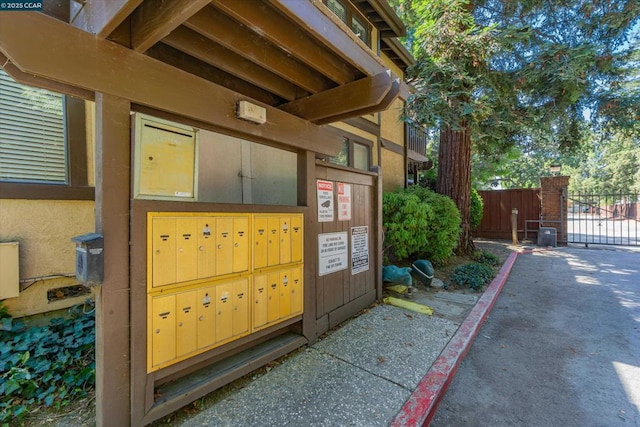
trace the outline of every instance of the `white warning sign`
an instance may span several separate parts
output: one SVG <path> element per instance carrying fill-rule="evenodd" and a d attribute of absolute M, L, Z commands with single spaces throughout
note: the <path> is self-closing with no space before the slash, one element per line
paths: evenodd
<path fill-rule="evenodd" d="M 319 274 L 321 276 L 349 268 L 348 259 L 348 232 L 337 232 L 337 233 L 318 234 Z"/>

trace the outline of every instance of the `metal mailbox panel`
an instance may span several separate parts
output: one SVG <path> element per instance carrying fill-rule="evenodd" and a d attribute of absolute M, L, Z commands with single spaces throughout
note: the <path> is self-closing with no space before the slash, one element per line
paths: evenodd
<path fill-rule="evenodd" d="M 197 348 L 197 312 L 196 307 L 197 293 L 193 291 L 176 294 L 176 321 L 177 357 L 179 357 L 194 352 Z"/>
<path fill-rule="evenodd" d="M 268 280 L 268 274 L 263 274 L 254 276 L 253 287 L 253 303 L 252 312 L 253 328 L 259 328 L 267 324 L 268 302 L 267 292 Z"/>
<path fill-rule="evenodd" d="M 220 284 L 216 286 L 216 342 L 220 342 L 231 338 L 233 330 L 232 328 L 233 310 L 233 305 L 232 296 L 233 288 L 232 283 L 226 283 L 224 284 Z"/>
<path fill-rule="evenodd" d="M 291 262 L 301 262 L 303 255 L 303 230 L 302 215 L 292 215 L 291 220 Z"/>
<path fill-rule="evenodd" d="M 222 275 L 232 273 L 233 265 L 233 218 L 216 218 L 216 275 Z"/>
<path fill-rule="evenodd" d="M 254 231 L 253 236 L 254 240 L 253 255 L 254 263 L 253 267 L 256 269 L 267 267 L 268 263 L 268 219 L 265 217 L 256 216 L 254 219 L 254 226 L 253 224 Z"/>
<path fill-rule="evenodd" d="M 176 219 L 176 236 L 177 240 L 176 255 L 176 281 L 179 282 L 194 280 L 198 278 L 198 257 L 197 220 L 194 218 L 184 217 Z"/>
<path fill-rule="evenodd" d="M 198 278 L 207 278 L 215 275 L 215 221 L 212 217 L 206 218 L 197 218 L 197 236 L 198 254 L 197 258 L 198 266 Z"/>
<path fill-rule="evenodd" d="M 280 264 L 287 264 L 291 262 L 291 218 L 287 216 L 281 216 L 279 219 L 280 250 Z"/>
<path fill-rule="evenodd" d="M 156 297 L 152 299 L 151 317 L 152 335 L 152 365 L 155 366 L 168 362 L 176 358 L 176 328 L 175 295 Z"/>
<path fill-rule="evenodd" d="M 279 284 L 280 280 L 280 275 L 277 271 L 273 273 L 268 273 L 267 294 L 267 323 L 271 323 L 275 321 L 280 318 L 280 288 Z"/>
<path fill-rule="evenodd" d="M 291 289 L 291 315 L 299 314 L 303 312 L 303 284 L 302 267 L 298 266 L 291 269 L 290 287 Z"/>
<path fill-rule="evenodd" d="M 280 293 L 279 302 L 279 308 L 280 318 L 287 317 L 291 314 L 291 277 L 290 270 L 288 269 L 279 272 L 279 289 Z"/>
<path fill-rule="evenodd" d="M 215 288 L 209 287 L 197 291 L 196 309 L 197 317 L 197 346 L 199 349 L 207 347 L 215 343 Z"/>
<path fill-rule="evenodd" d="M 280 264 L 280 240 L 279 231 L 280 225 L 278 217 L 268 217 L 268 252 L 267 256 L 268 260 L 268 266 L 274 266 Z"/>
<path fill-rule="evenodd" d="M 233 219 L 233 272 L 241 272 L 249 270 L 249 252 L 250 248 L 249 243 L 249 220 L 245 217 Z"/>
<path fill-rule="evenodd" d="M 155 287 L 175 283 L 176 281 L 176 222 L 175 218 L 153 218 L 152 227 L 152 257 L 151 261 L 152 267 L 152 286 Z"/>
<path fill-rule="evenodd" d="M 249 300 L 248 289 L 248 279 L 243 279 L 234 282 L 232 291 L 233 315 L 232 323 L 233 325 L 233 336 L 243 335 L 249 331 L 249 313 L 248 304 Z"/>

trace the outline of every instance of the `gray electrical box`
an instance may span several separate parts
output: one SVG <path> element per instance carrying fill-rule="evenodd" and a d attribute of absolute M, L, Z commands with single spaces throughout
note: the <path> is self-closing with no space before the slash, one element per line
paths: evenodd
<path fill-rule="evenodd" d="M 557 230 L 552 227 L 540 227 L 538 233 L 538 245 L 548 247 L 548 246 L 555 247 L 557 246 Z"/>
<path fill-rule="evenodd" d="M 104 248 L 103 237 L 101 234 L 93 233 L 86 234 L 74 237 L 71 240 L 76 243 L 76 266 L 75 271 L 76 279 L 83 284 L 89 286 L 103 283 L 104 260 L 103 255 Z"/>

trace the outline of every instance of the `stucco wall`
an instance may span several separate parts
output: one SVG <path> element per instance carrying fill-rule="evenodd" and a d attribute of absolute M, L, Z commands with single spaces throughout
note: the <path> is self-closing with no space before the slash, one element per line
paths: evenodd
<path fill-rule="evenodd" d="M 382 154 L 383 187 L 383 191 L 393 191 L 404 187 L 405 165 L 404 159 L 402 155 L 383 149 Z"/>
<path fill-rule="evenodd" d="M 47 276 L 61 276 L 72 275 L 75 271 L 75 245 L 70 239 L 75 236 L 94 231 L 95 226 L 93 201 L 29 200 L 5 200 L 0 200 L 0 242 L 19 241 L 19 266 L 21 284 L 30 286 L 21 293 L 20 297 L 8 299 L 4 301 L 10 313 L 16 317 L 44 312 L 61 308 L 77 303 L 75 299 L 58 301 L 50 304 L 46 297 L 46 290 L 78 284 L 74 277 L 61 277 L 47 278 Z"/>

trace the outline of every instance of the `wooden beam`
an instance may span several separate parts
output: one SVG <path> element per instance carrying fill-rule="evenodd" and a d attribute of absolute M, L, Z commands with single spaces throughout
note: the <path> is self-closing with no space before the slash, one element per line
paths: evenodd
<path fill-rule="evenodd" d="M 72 20 L 73 25 L 83 30 L 94 34 L 101 38 L 105 38 L 111 34 L 142 2 L 142 0 L 111 0 L 107 1 L 101 0 L 87 0 L 76 15 Z"/>
<path fill-rule="evenodd" d="M 326 76 L 338 84 L 344 84 L 355 80 L 354 71 L 343 61 L 339 59 L 297 27 L 291 25 L 290 21 L 263 2 L 252 2 L 232 0 L 214 0 L 214 6 L 225 12 L 239 22 L 257 32 L 274 44 L 295 57 L 302 62 Z"/>
<path fill-rule="evenodd" d="M 314 38 L 335 54 L 364 73 L 369 76 L 375 75 L 388 69 L 379 57 L 368 47 L 320 1 L 280 0 L 268 0 L 274 7 L 306 31 Z"/>
<path fill-rule="evenodd" d="M 180 27 L 163 39 L 163 43 L 183 52 L 211 65 L 221 69 L 239 78 L 273 93 L 289 101 L 309 93 L 302 91 L 289 81 L 262 68 L 258 65 L 208 39 L 196 32 L 185 27 Z"/>
<path fill-rule="evenodd" d="M 267 122 L 261 125 L 237 119 L 235 113 L 237 103 L 241 100 L 255 101 L 242 95 L 107 40 L 96 39 L 93 35 L 44 15 L 30 12 L 0 13 L 0 51 L 24 72 L 85 89 L 112 95 L 143 105 L 183 116 L 224 129 L 249 135 L 253 135 L 254 139 L 274 142 L 333 156 L 341 150 L 342 141 L 327 127 L 318 126 L 281 110 L 265 105 Z"/>
<path fill-rule="evenodd" d="M 281 109 L 311 121 L 316 121 L 330 117 L 348 114 L 354 111 L 359 111 L 365 108 L 377 107 L 391 89 L 394 81 L 391 72 L 383 72 L 371 77 L 367 77 L 342 86 L 284 104 Z M 360 115 L 356 114 L 348 117 Z"/>
<path fill-rule="evenodd" d="M 96 200 L 95 231 L 104 235 L 104 280 L 97 293 L 96 306 L 96 425 L 101 426 L 115 425 L 126 426 L 130 424 L 130 320 L 129 249 L 130 222 L 129 218 L 130 186 L 130 104 L 127 100 L 99 93 L 96 97 Z"/>
<path fill-rule="evenodd" d="M 8 60 L 6 56 L 0 53 L 0 62 L 1 66 L 16 82 L 60 93 L 74 96 L 78 98 L 90 100 L 94 100 L 94 92 L 65 84 L 45 79 L 29 74 L 25 73 Z"/>
<path fill-rule="evenodd" d="M 344 120 L 348 118 L 359 116 L 381 111 L 386 110 L 398 96 L 400 92 L 400 81 L 397 77 L 392 83 L 390 89 L 379 103 L 375 105 L 367 106 L 363 108 L 348 112 L 312 121 L 317 124 L 328 124 Z"/>
<path fill-rule="evenodd" d="M 272 93 L 198 59 L 161 42 L 155 45 L 145 52 L 146 55 L 200 77 L 266 104 L 273 106 L 284 103 L 284 99 Z"/>
<path fill-rule="evenodd" d="M 132 48 L 138 52 L 144 52 L 208 4 L 211 0 L 174 0 L 170 2 L 146 1 L 138 8 L 133 12 L 131 20 L 131 39 Z"/>
<path fill-rule="evenodd" d="M 335 86 L 333 82 L 309 67 L 253 33 L 247 27 L 243 27 L 212 7 L 206 7 L 183 24 L 191 29 L 229 49 L 249 60 L 291 82 L 308 92 L 313 93 L 319 92 Z"/>

